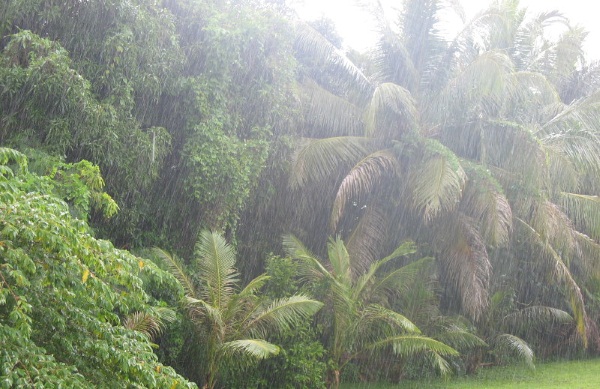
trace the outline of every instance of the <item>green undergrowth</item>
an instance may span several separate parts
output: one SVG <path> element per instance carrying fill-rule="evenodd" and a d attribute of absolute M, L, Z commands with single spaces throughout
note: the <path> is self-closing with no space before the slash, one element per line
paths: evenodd
<path fill-rule="evenodd" d="M 591 389 L 600 387 L 600 359 L 590 359 L 592 360 L 557 362 L 538 364 L 535 370 L 530 370 L 524 367 L 517 367 L 513 366 L 486 368 L 480 370 L 476 375 L 464 377 L 452 377 L 448 379 L 407 381 L 396 384 L 387 383 L 351 384 L 342 385 L 342 389 L 375 389 L 402 388 L 411 389 L 422 388 L 447 389 L 470 388 L 509 388 L 513 389 L 548 388 L 558 389 L 562 388 L 569 389 Z"/>

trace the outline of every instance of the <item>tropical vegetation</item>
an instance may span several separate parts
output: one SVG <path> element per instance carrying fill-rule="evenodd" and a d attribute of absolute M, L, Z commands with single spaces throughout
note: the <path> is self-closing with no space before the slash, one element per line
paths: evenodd
<path fill-rule="evenodd" d="M 359 3 L 378 31 L 372 49 L 361 53 L 345 47 L 331 20 L 302 21 L 289 2 L 278 0 L 114 0 L 90 1 L 10 0 L 0 4 L 0 381 L 2 387 L 176 387 L 281 388 L 337 386 L 346 381 L 398 381 L 449 374 L 473 374 L 485 366 L 520 362 L 532 368 L 537 360 L 596 356 L 600 351 L 600 68 L 583 50 L 587 32 L 556 10 L 533 16 L 515 0 L 495 0 L 472 19 L 465 20 L 458 1 L 403 0 L 395 13 L 377 1 Z M 448 18 L 462 20 L 462 27 L 451 37 Z"/>

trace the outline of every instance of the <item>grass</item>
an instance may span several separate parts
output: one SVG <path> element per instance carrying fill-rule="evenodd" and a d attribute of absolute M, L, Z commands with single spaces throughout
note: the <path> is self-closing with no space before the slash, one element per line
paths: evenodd
<path fill-rule="evenodd" d="M 476 375 L 467 377 L 456 377 L 445 380 L 440 379 L 436 380 L 406 381 L 399 384 L 350 384 L 342 385 L 342 389 L 414 389 L 418 388 L 447 389 L 483 388 L 498 389 L 530 389 L 534 388 L 571 389 L 593 389 L 600 388 L 600 358 L 590 360 L 557 362 L 538 364 L 533 371 L 523 367 L 497 367 L 481 369 Z"/>

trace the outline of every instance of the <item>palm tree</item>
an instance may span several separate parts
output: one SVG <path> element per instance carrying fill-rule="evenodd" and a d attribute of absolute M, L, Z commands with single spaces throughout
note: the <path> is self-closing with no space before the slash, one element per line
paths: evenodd
<path fill-rule="evenodd" d="M 233 249 L 219 233 L 203 230 L 200 235 L 196 248 L 195 264 L 198 272 L 193 275 L 197 278 L 190 277 L 188 272 L 176 258 L 159 249 L 154 250 L 156 255 L 163 260 L 173 275 L 180 281 L 185 293 L 184 305 L 188 316 L 205 339 L 205 354 L 201 359 L 205 364 L 206 377 L 204 388 L 211 389 L 215 387 L 223 362 L 228 358 L 235 357 L 242 362 L 250 362 L 274 355 L 280 351 L 279 347 L 266 341 L 268 334 L 287 330 L 300 320 L 309 317 L 317 312 L 324 305 L 301 294 L 273 301 L 262 301 L 256 293 L 270 277 L 262 275 L 252 280 L 243 289 L 237 290 L 238 274 L 235 269 L 235 253 Z"/>
<path fill-rule="evenodd" d="M 600 253 L 598 224 L 600 205 L 597 195 L 600 185 L 600 114 L 597 91 L 585 90 L 580 97 L 572 93 L 579 76 L 594 77 L 593 69 L 582 72 L 581 30 L 570 27 L 564 17 L 553 11 L 528 21 L 516 1 L 499 1 L 470 21 L 452 42 L 445 42 L 436 28 L 441 1 L 406 0 L 396 30 L 380 11 L 374 13 L 380 24 L 381 38 L 374 57 L 380 72 L 367 79 L 342 60 L 331 60 L 336 70 L 345 70 L 343 80 L 357 80 L 343 94 L 321 79 L 306 84 L 310 133 L 320 136 L 305 143 L 292 163 L 290 186 L 303 189 L 310 183 L 334 182 L 337 190 L 331 204 L 330 230 L 352 238 L 353 244 L 369 255 L 360 256 L 368 267 L 386 244 L 408 238 L 427 243 L 439 261 L 439 276 L 446 290 L 457 298 L 445 301 L 446 309 L 458 309 L 477 322 L 488 307 L 490 286 L 500 274 L 515 276 L 515 289 L 526 303 L 570 308 L 582 339 L 586 343 L 586 311 L 581 287 L 592 270 Z M 552 290 L 560 290 L 567 303 L 556 302 L 556 294 L 528 285 L 533 277 L 552 280 Z M 549 41 L 543 31 L 557 24 L 567 25 L 566 32 L 556 41 Z M 326 49 L 326 43 L 311 40 L 329 59 L 335 51 Z"/>
<path fill-rule="evenodd" d="M 403 357 L 425 354 L 433 365 L 443 373 L 451 369 L 443 357 L 456 355 L 459 353 L 451 347 L 431 338 L 421 335 L 420 330 L 405 316 L 386 307 L 388 298 L 403 290 L 403 283 L 414 278 L 420 268 L 430 262 L 432 258 L 425 258 L 402 267 L 398 267 L 388 272 L 382 272 L 382 267 L 399 257 L 414 253 L 414 245 L 407 243 L 400 246 L 390 255 L 371 264 L 364 272 L 358 262 L 352 260 L 341 238 L 331 239 L 327 246 L 328 260 L 326 264 L 310 252 L 299 240 L 292 236 L 285 236 L 284 245 L 290 255 L 300 261 L 299 274 L 305 281 L 313 283 L 324 283 L 326 287 L 327 315 L 330 315 L 331 331 L 328 347 L 330 357 L 333 362 L 332 378 L 334 387 L 339 387 L 341 372 L 347 364 L 361 354 L 379 351 L 385 348 L 391 348 L 396 355 Z"/>

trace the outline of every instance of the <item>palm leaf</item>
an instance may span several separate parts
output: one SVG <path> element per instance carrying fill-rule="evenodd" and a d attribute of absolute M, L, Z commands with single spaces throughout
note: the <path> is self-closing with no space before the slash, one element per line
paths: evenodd
<path fill-rule="evenodd" d="M 264 286 L 264 285 L 271 277 L 265 274 L 262 274 L 250 281 L 237 295 L 241 298 L 252 295 L 257 291 Z"/>
<path fill-rule="evenodd" d="M 406 357 L 414 356 L 419 353 L 430 352 L 446 356 L 455 356 L 459 354 L 455 349 L 439 341 L 428 337 L 416 335 L 398 335 L 379 340 L 371 345 L 371 349 L 377 349 L 385 347 L 392 346 L 394 353 L 401 356 Z"/>
<path fill-rule="evenodd" d="M 543 325 L 551 325 L 557 323 L 573 323 L 574 321 L 572 316 L 563 310 L 546 306 L 531 306 L 511 313 L 504 317 L 504 322 L 512 329 L 526 331 L 531 328 L 537 328 Z"/>
<path fill-rule="evenodd" d="M 335 278 L 321 263 L 318 258 L 305 247 L 299 239 L 291 235 L 285 235 L 283 238 L 283 245 L 287 253 L 293 258 L 301 260 L 298 269 L 299 275 L 310 281 L 315 281 L 324 277 L 329 279 L 335 282 Z"/>
<path fill-rule="evenodd" d="M 333 275 L 339 282 L 348 286 L 352 283 L 352 276 L 350 262 L 350 257 L 344 244 L 339 236 L 334 239 L 330 239 L 327 245 L 329 262 L 332 266 Z"/>
<path fill-rule="evenodd" d="M 316 67 L 329 67 L 334 69 L 338 79 L 342 79 L 349 85 L 358 86 L 360 91 L 364 93 L 370 90 L 371 84 L 360 69 L 339 50 L 326 39 L 317 31 L 306 23 L 300 23 L 296 30 L 296 37 L 294 47 L 298 53 L 305 54 L 316 62 Z"/>
<path fill-rule="evenodd" d="M 416 133 L 418 128 L 417 111 L 414 100 L 409 91 L 398 85 L 391 83 L 381 83 L 375 90 L 366 112 L 366 132 L 368 136 L 398 138 L 404 133 Z"/>
<path fill-rule="evenodd" d="M 422 214 L 425 221 L 430 221 L 440 213 L 450 211 L 454 209 L 461 197 L 464 184 L 466 179 L 466 175 L 455 155 L 450 151 L 444 148 L 441 144 L 437 144 L 432 141 L 428 145 L 434 149 L 434 154 L 425 158 L 421 165 L 416 168 L 412 173 L 409 179 L 409 186 L 412 190 L 413 206 Z"/>
<path fill-rule="evenodd" d="M 379 150 L 365 157 L 358 162 L 345 177 L 338 189 L 333 206 L 331 221 L 332 230 L 335 230 L 344 212 L 347 203 L 353 199 L 366 195 L 373 192 L 374 188 L 381 184 L 385 178 L 396 175 L 399 170 L 399 165 L 397 160 L 390 150 Z"/>
<path fill-rule="evenodd" d="M 225 332 L 226 324 L 223 315 L 223 311 L 217 307 L 213 306 L 209 303 L 203 300 L 193 298 L 188 296 L 186 299 L 186 307 L 189 317 L 194 321 L 204 321 L 208 323 L 211 331 L 223 336 Z"/>
<path fill-rule="evenodd" d="M 600 196 L 595 196 L 573 193 L 563 192 L 560 195 L 560 203 L 562 207 L 574 222 L 576 226 L 581 226 L 585 231 L 589 232 L 590 236 L 597 240 L 600 240 L 600 223 L 597 222 L 600 220 Z"/>
<path fill-rule="evenodd" d="M 235 269 L 235 250 L 225 240 L 220 233 L 203 230 L 200 234 L 198 242 L 196 246 L 196 258 L 200 271 L 200 278 L 205 282 L 205 287 L 202 294 L 204 300 L 210 301 L 211 305 L 218 309 L 227 305 L 228 300 L 234 292 L 234 288 L 238 281 L 238 275 Z"/>
<path fill-rule="evenodd" d="M 383 293 L 397 292 L 408 292 L 408 288 L 415 282 L 417 276 L 423 272 L 423 270 L 433 265 L 434 259 L 430 257 L 425 257 L 395 270 L 387 272 L 382 276 L 375 280 L 371 288 L 357 288 L 357 292 L 364 294 L 375 296 L 379 296 Z M 360 279 L 356 286 L 360 287 L 367 280 L 370 272 L 366 274 L 365 281 Z"/>
<path fill-rule="evenodd" d="M 384 247 L 389 234 L 389 216 L 379 205 L 376 200 L 365 205 L 359 220 L 352 230 L 351 234 L 346 240 L 346 246 L 350 255 L 351 261 L 351 265 L 354 276 L 364 273 L 372 263 L 374 263 L 379 257 L 381 248 Z"/>
<path fill-rule="evenodd" d="M 452 232 L 444 245 L 440 259 L 444 267 L 445 277 L 460 293 L 462 309 L 473 319 L 477 320 L 488 305 L 488 290 L 491 267 L 486 248 L 482 238 L 479 234 L 476 223 L 472 219 L 459 215 L 454 215 L 455 219 L 449 224 L 442 224 L 440 227 Z"/>
<path fill-rule="evenodd" d="M 494 246 L 500 245 L 508 242 L 512 226 L 512 212 L 511 207 L 499 184 L 488 171 L 474 166 L 469 166 L 468 172 L 469 178 L 462 197 L 460 205 L 461 212 L 465 213 L 480 224 L 482 235 L 488 243 Z"/>
<path fill-rule="evenodd" d="M 302 295 L 296 295 L 288 298 L 284 298 L 274 301 L 269 305 L 257 310 L 251 319 L 244 326 L 244 332 L 258 333 L 264 336 L 274 331 L 279 332 L 288 330 L 292 325 L 296 324 L 300 321 L 313 315 L 323 306 L 323 303 L 311 299 Z"/>
<path fill-rule="evenodd" d="M 157 247 L 152 249 L 153 254 L 157 257 L 163 262 L 167 269 L 179 282 L 182 286 L 186 296 L 196 297 L 196 290 L 193 282 L 191 278 L 187 276 L 187 271 L 177 257 L 171 255 L 165 251 Z"/>
<path fill-rule="evenodd" d="M 458 350 L 462 350 L 471 349 L 479 347 L 488 347 L 488 344 L 482 339 L 476 335 L 470 332 L 458 327 L 454 326 L 447 329 L 436 336 L 438 340 Z"/>
<path fill-rule="evenodd" d="M 361 137 L 336 137 L 332 138 L 311 140 L 298 151 L 294 157 L 292 164 L 290 176 L 290 184 L 292 188 L 296 188 L 303 187 L 308 181 L 318 181 L 326 178 L 346 164 L 354 164 L 357 160 L 361 160 L 368 152 L 369 139 Z"/>
<path fill-rule="evenodd" d="M 364 309 L 362 319 L 359 321 L 361 326 L 368 327 L 376 323 L 385 323 L 389 325 L 396 334 L 398 331 L 418 334 L 422 333 L 415 324 L 403 315 L 394 311 L 377 304 L 370 304 Z"/>
<path fill-rule="evenodd" d="M 374 292 L 376 293 L 380 290 L 385 290 L 393 287 L 396 283 L 401 284 L 405 282 L 407 274 L 414 274 L 412 270 L 418 266 L 413 264 L 405 266 L 393 272 L 386 273 L 383 278 L 375 280 L 375 275 L 380 268 L 391 260 L 414 253 L 416 250 L 416 245 L 412 242 L 404 242 L 389 255 L 372 263 L 366 272 L 358 278 L 353 289 L 353 292 L 356 299 L 360 298 L 362 293 L 368 285 L 372 283 L 375 284 Z"/>
<path fill-rule="evenodd" d="M 561 257 L 547 240 L 546 240 L 530 225 L 521 219 L 516 217 L 521 227 L 521 231 L 529 237 L 534 245 L 541 251 L 543 258 L 547 260 L 552 267 L 555 276 L 559 282 L 562 282 L 566 290 L 577 326 L 577 330 L 587 347 L 587 340 L 586 319 L 587 315 L 581 291 L 577 283 L 574 279 L 568 267 L 563 261 Z"/>
<path fill-rule="evenodd" d="M 359 136 L 364 134 L 364 125 L 362 119 L 362 109 L 352 103 L 347 99 L 336 95 L 323 88 L 313 81 L 309 80 L 302 81 L 303 113 L 302 117 L 309 128 L 308 136 L 323 136 L 324 133 L 328 136 Z"/>
<path fill-rule="evenodd" d="M 494 342 L 495 349 L 503 353 L 507 353 L 524 361 L 529 367 L 534 368 L 534 355 L 533 351 L 525 341 L 513 335 L 509 334 L 502 334 L 494 338 L 493 344 Z"/>
<path fill-rule="evenodd" d="M 281 351 L 279 347 L 264 340 L 258 339 L 241 339 L 223 343 L 220 348 L 224 354 L 233 356 L 237 355 L 248 356 L 258 359 L 264 359 L 277 354 Z"/>

